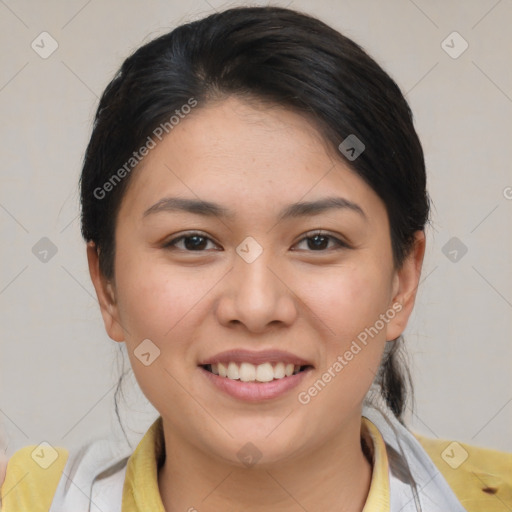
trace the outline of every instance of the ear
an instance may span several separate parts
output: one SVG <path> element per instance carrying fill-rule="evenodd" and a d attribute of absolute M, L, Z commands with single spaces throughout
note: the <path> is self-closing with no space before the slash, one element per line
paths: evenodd
<path fill-rule="evenodd" d="M 96 245 L 92 242 L 87 242 L 87 256 L 90 275 L 94 286 L 100 307 L 106 331 L 111 339 L 118 342 L 125 341 L 124 336 L 124 332 L 119 321 L 119 313 L 116 301 L 114 288 L 101 272 L 99 265 L 99 254 Z"/>
<path fill-rule="evenodd" d="M 398 313 L 388 322 L 386 332 L 387 334 L 386 339 L 390 341 L 394 340 L 402 334 L 406 327 L 411 313 L 413 309 L 420 278 L 426 243 L 424 231 L 416 231 L 414 244 L 400 269 L 396 271 L 393 277 L 393 299 L 389 307 Z"/>

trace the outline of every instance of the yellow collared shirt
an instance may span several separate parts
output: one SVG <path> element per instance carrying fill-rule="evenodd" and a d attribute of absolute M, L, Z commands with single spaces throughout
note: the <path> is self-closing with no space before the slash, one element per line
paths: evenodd
<path fill-rule="evenodd" d="M 162 454 L 163 444 L 162 422 L 160 417 L 150 428 L 130 458 L 128 464 L 123 491 L 122 511 L 141 512 L 148 510 L 155 512 L 165 512 L 161 499 L 158 486 L 158 462 Z M 363 512 L 379 511 L 384 512 L 389 512 L 390 503 L 389 492 L 388 461 L 384 442 L 378 430 L 371 421 L 363 417 L 361 431 L 368 445 L 372 447 L 373 455 L 373 468 L 370 488 Z"/>
<path fill-rule="evenodd" d="M 465 509 L 470 512 L 504 512 L 512 510 L 512 454 L 456 443 L 467 452 L 467 460 L 459 467 L 455 468 L 446 463 L 446 454 L 450 455 L 451 441 L 434 440 L 415 435 L 425 451 L 441 473 Z M 34 444 L 20 449 L 9 459 L 5 480 L 0 489 L 2 501 L 1 512 L 48 512 L 60 481 L 67 476 L 64 471 L 69 454 L 66 449 L 58 447 L 54 448 L 58 456 L 47 468 L 38 461 L 39 454 Z M 150 427 L 128 460 L 122 487 L 122 503 L 111 501 L 105 511 L 118 510 L 125 512 L 165 512 L 158 489 L 158 470 L 163 451 L 162 417 L 158 417 Z M 363 512 L 390 512 L 390 495 L 389 464 L 385 442 L 377 427 L 368 418 L 362 417 L 361 433 L 372 453 L 372 477 L 369 491 Z M 78 512 L 71 502 L 68 508 L 58 512 Z M 113 495 L 111 500 L 117 500 Z"/>

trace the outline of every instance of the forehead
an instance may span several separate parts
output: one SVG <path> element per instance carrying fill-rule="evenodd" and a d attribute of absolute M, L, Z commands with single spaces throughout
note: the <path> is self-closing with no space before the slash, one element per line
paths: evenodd
<path fill-rule="evenodd" d="M 328 196 L 341 195 L 348 201 L 365 204 L 364 209 L 370 216 L 385 213 L 384 206 L 376 194 L 341 158 L 335 155 L 317 129 L 301 115 L 278 106 L 249 104 L 237 98 L 231 98 L 203 107 L 196 107 L 195 111 L 180 121 L 167 136 L 152 149 L 134 172 L 122 204 L 130 204 L 130 214 L 136 211 L 140 214 L 167 195 L 209 200 L 225 205 L 232 211 L 251 208 L 261 210 L 263 204 L 268 211 L 274 206 L 312 200 Z"/>

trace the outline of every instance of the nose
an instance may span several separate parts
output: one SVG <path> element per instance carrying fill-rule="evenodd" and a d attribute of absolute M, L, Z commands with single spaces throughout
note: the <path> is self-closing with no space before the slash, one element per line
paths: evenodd
<path fill-rule="evenodd" d="M 256 333 L 262 333 L 281 325 L 291 326 L 297 317 L 297 299 L 291 288 L 282 269 L 276 262 L 270 251 L 264 250 L 255 260 L 249 263 L 239 256 L 235 256 L 233 267 L 223 281 L 220 299 L 218 300 L 216 313 L 219 321 L 222 325 L 229 327 L 241 324 L 249 331 Z"/>

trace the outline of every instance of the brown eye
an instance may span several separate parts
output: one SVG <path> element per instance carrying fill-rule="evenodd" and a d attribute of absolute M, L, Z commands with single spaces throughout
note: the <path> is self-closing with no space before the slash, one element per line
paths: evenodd
<path fill-rule="evenodd" d="M 207 246 L 209 241 L 213 243 L 211 239 L 199 233 L 189 233 L 173 239 L 168 242 L 164 246 L 164 248 L 176 249 L 183 250 L 189 252 L 203 252 Z M 179 242 L 183 242 L 182 246 L 178 246 Z"/>
<path fill-rule="evenodd" d="M 349 248 L 350 246 L 346 243 L 336 237 L 328 234 L 315 232 L 317 233 L 310 234 L 302 239 L 299 243 L 307 242 L 307 247 L 309 251 L 321 252 L 325 252 L 329 247 L 329 242 L 333 242 L 334 247 L 331 246 L 334 250 L 342 248 Z"/>
<path fill-rule="evenodd" d="M 320 249 L 326 249 L 329 244 L 329 239 L 331 238 L 323 235 L 315 235 L 314 237 L 310 237 L 306 240 L 308 240 L 308 248 L 315 250 Z"/>

